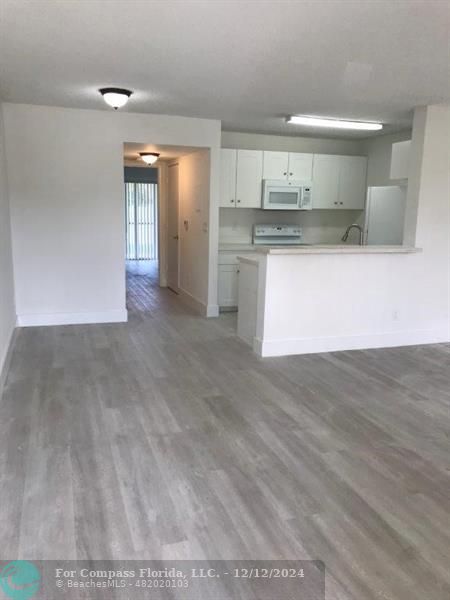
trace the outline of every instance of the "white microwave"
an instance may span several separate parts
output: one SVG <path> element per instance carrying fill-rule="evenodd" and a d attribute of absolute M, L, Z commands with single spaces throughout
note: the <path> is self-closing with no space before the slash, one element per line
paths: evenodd
<path fill-rule="evenodd" d="M 262 208 L 272 210 L 312 210 L 312 183 L 295 181 L 273 180 L 263 180 L 262 197 Z"/>

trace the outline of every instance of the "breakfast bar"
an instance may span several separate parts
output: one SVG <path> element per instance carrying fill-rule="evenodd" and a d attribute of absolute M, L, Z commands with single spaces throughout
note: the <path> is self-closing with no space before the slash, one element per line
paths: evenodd
<path fill-rule="evenodd" d="M 442 331 L 421 327 L 424 309 L 420 296 L 411 292 L 423 267 L 421 249 L 403 246 L 312 245 L 293 247 L 259 247 L 251 254 L 239 255 L 238 336 L 252 347 L 259 356 L 274 356 L 405 345 L 441 341 Z"/>

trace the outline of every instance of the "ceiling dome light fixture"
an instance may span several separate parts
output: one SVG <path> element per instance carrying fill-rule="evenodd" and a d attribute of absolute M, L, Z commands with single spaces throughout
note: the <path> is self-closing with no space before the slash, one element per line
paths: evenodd
<path fill-rule="evenodd" d="M 318 117 L 297 115 L 286 118 L 288 124 L 302 125 L 316 127 L 322 127 L 338 129 L 365 130 L 370 131 L 381 130 L 383 127 L 382 123 L 372 122 L 367 122 L 351 121 Z"/>
<path fill-rule="evenodd" d="M 149 166 L 153 165 L 158 159 L 160 155 L 160 153 L 152 152 L 142 152 L 140 153 L 139 153 L 142 160 Z"/>
<path fill-rule="evenodd" d="M 99 89 L 99 91 L 108 105 L 112 107 L 116 110 L 126 104 L 129 98 L 132 94 L 132 91 L 126 89 L 110 87 L 108 88 L 103 88 Z"/>

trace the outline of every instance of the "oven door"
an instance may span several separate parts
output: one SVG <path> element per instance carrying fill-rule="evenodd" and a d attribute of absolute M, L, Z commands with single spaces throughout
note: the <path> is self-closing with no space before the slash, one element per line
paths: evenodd
<path fill-rule="evenodd" d="M 263 209 L 282 210 L 299 210 L 301 206 L 302 188 L 298 186 L 292 186 L 280 184 L 276 184 L 265 182 L 264 186 L 263 203 Z"/>

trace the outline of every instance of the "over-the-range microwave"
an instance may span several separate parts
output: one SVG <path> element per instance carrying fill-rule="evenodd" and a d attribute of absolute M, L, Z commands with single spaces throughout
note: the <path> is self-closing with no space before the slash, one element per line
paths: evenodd
<path fill-rule="evenodd" d="M 312 210 L 312 183 L 296 181 L 270 180 L 263 180 L 262 199 L 262 208 L 274 210 Z"/>

